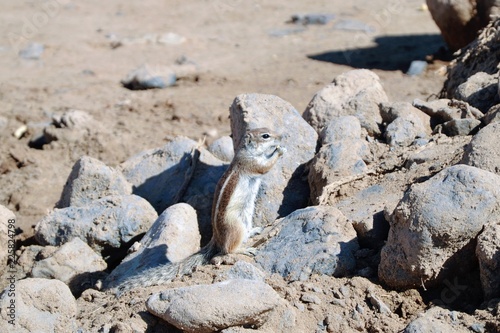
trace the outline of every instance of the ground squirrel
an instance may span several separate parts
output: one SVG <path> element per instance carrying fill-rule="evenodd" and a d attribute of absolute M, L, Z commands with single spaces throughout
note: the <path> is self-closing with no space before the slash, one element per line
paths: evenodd
<path fill-rule="evenodd" d="M 209 263 L 214 256 L 232 253 L 254 253 L 252 248 L 245 249 L 241 246 L 250 237 L 259 232 L 259 228 L 252 228 L 252 222 L 256 197 L 259 190 L 262 175 L 268 172 L 276 163 L 285 150 L 280 144 L 282 138 L 267 128 L 260 128 L 247 131 L 241 142 L 229 167 L 218 182 L 214 196 L 211 216 L 213 235 L 209 243 L 198 252 L 179 262 L 166 264 L 148 269 L 126 280 L 117 286 L 105 286 L 106 289 L 113 288 L 119 297 L 123 292 L 134 288 L 155 285 L 168 282 L 176 276 L 191 273 L 194 267 Z"/>

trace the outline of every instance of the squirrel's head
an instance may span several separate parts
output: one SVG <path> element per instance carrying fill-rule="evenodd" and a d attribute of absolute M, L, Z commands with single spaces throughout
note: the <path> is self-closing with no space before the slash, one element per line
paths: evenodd
<path fill-rule="evenodd" d="M 245 159 L 251 159 L 255 164 L 272 167 L 276 162 L 278 157 L 284 153 L 285 149 L 280 146 L 281 140 L 281 136 L 267 128 L 260 128 L 256 129 L 252 129 L 247 131 L 242 141 L 242 146 L 240 149 L 239 153 L 244 155 Z"/>

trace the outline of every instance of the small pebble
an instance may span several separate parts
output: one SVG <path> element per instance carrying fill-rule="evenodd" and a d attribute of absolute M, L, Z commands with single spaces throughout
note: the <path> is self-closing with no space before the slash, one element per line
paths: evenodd
<path fill-rule="evenodd" d="M 380 313 L 385 314 L 390 314 L 391 312 L 390 308 L 382 301 L 376 296 L 372 294 L 371 293 L 368 297 L 370 301 L 370 302 Z"/>
<path fill-rule="evenodd" d="M 184 43 L 186 40 L 186 38 L 182 36 L 172 32 L 168 32 L 158 36 L 157 41 L 160 44 L 165 44 L 176 45 Z"/>
<path fill-rule="evenodd" d="M 292 15 L 291 19 L 289 22 L 294 24 L 311 25 L 311 24 L 318 25 L 324 25 L 326 24 L 335 18 L 335 14 L 294 14 L 296 15 Z"/>
<path fill-rule="evenodd" d="M 472 330 L 477 333 L 483 333 L 485 332 L 485 328 L 483 324 L 477 323 L 475 323 L 470 326 L 471 330 Z"/>
<path fill-rule="evenodd" d="M 126 88 L 132 90 L 161 89 L 175 85 L 177 78 L 176 73 L 170 70 L 162 68 L 156 68 L 146 65 L 145 65 L 129 73 L 126 78 L 121 81 L 122 85 Z"/>
<path fill-rule="evenodd" d="M 19 56 L 24 59 L 29 60 L 39 60 L 42 55 L 44 51 L 44 45 L 39 43 L 30 43 L 28 46 L 23 49 L 19 51 Z"/>
<path fill-rule="evenodd" d="M 27 125 L 23 125 L 19 127 L 18 127 L 13 134 L 15 138 L 19 139 L 23 137 L 24 135 L 28 130 L 28 129 Z"/>
<path fill-rule="evenodd" d="M 412 76 L 416 76 L 420 75 L 425 72 L 426 69 L 428 64 L 427 63 L 426 61 L 419 60 L 416 60 L 412 61 L 408 70 L 406 73 L 407 75 Z"/>
<path fill-rule="evenodd" d="M 346 305 L 345 301 L 337 299 L 333 299 L 331 303 L 331 304 L 339 306 L 345 308 L 346 306 Z"/>
<path fill-rule="evenodd" d="M 321 304 L 321 301 L 319 297 L 311 293 L 304 293 L 301 298 L 302 301 L 306 303 L 310 303 L 319 304 L 317 305 Z"/>

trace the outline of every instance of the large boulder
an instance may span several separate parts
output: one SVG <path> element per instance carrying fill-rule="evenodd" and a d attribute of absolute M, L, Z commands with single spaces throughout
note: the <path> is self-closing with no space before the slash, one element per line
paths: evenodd
<path fill-rule="evenodd" d="M 468 45 L 461 49 L 456 57 L 448 67 L 448 76 L 443 88 L 443 97 L 452 98 L 457 98 L 457 88 L 462 84 L 469 80 L 474 74 L 481 72 L 491 75 L 497 74 L 500 55 L 500 50 L 497 46 L 500 39 L 500 18 L 496 18 L 489 23 L 487 27 L 482 30 L 478 37 Z M 461 36 L 455 29 L 450 28 L 454 35 Z M 495 103 L 495 99 L 491 99 L 485 102 Z M 477 91 L 477 96 L 482 94 L 482 89 Z M 489 84 L 482 88 L 490 89 Z M 488 110 L 482 109 L 481 111 L 484 113 Z M 442 0 L 442 2 L 451 2 Z M 469 85 L 472 86 L 472 80 Z"/>
<path fill-rule="evenodd" d="M 496 1 L 486 0 L 456 0 L 452 1 L 446 0 L 427 0 L 426 2 L 433 19 L 441 31 L 443 37 L 451 50 L 455 51 L 467 45 L 475 39 L 479 30 L 487 25 L 490 20 L 490 15 L 494 14 L 498 14 L 498 5 Z"/>
<path fill-rule="evenodd" d="M 369 161 L 370 150 L 366 141 L 359 139 L 345 140 L 322 146 L 320 150 L 312 161 L 308 178 L 311 191 L 311 199 L 314 204 L 320 203 L 322 197 L 325 192 L 325 186 L 340 181 L 345 178 L 353 177 L 363 175 L 368 171 L 368 167 L 365 161 Z"/>
<path fill-rule="evenodd" d="M 200 234 L 198 230 L 197 215 L 195 210 L 190 206 L 184 203 L 180 203 L 167 208 L 158 218 L 141 240 L 139 247 L 136 251 L 128 255 L 111 273 L 106 280 L 106 288 L 112 288 L 120 284 L 127 279 L 138 274 L 149 268 L 164 265 L 170 262 L 176 262 L 180 261 L 199 250 L 200 246 Z"/>
<path fill-rule="evenodd" d="M 395 207 L 403 195 L 403 191 L 397 187 L 391 186 L 391 182 L 384 182 L 366 188 L 353 195 L 348 197 L 335 203 L 335 207 L 341 211 L 352 224 L 357 234 L 358 241 L 362 247 L 374 248 L 378 249 L 382 247 L 387 239 L 389 228 L 389 224 L 384 215 L 384 207 Z"/>
<path fill-rule="evenodd" d="M 379 104 L 389 100 L 381 84 L 379 77 L 374 73 L 365 69 L 357 69 L 342 74 L 336 77 L 331 83 L 315 94 L 303 114 L 304 119 L 319 133 L 331 119 L 341 116 L 352 115 L 358 118 L 361 123 L 362 127 L 366 129 L 371 136 L 380 136 L 381 132 L 382 118 L 379 111 Z"/>
<path fill-rule="evenodd" d="M 42 260 L 36 262 L 32 270 L 31 275 L 36 278 L 57 279 L 67 284 L 72 290 L 76 294 L 80 293 L 85 286 L 92 286 L 90 280 L 92 273 L 100 272 L 105 270 L 107 265 L 101 256 L 95 252 L 84 242 L 80 238 L 75 238 L 57 249 L 53 254 Z"/>
<path fill-rule="evenodd" d="M 384 103 L 380 105 L 381 116 L 388 125 L 385 130 L 384 136 L 387 143 L 392 146 L 409 146 L 418 138 L 426 138 L 432 133 L 430 116 L 406 102 L 398 102 L 396 103 Z"/>
<path fill-rule="evenodd" d="M 210 240 L 212 234 L 211 221 L 211 211 L 216 187 L 219 180 L 228 167 L 228 163 L 222 161 L 213 155 L 205 148 L 199 148 L 196 157 L 196 166 L 190 182 L 183 195 L 179 201 L 189 204 L 195 209 L 198 217 L 199 231 L 202 236 L 202 243 L 205 244 Z"/>
<path fill-rule="evenodd" d="M 498 148 L 498 139 L 500 136 L 500 123 L 492 123 L 479 131 L 465 148 L 465 153 L 462 159 L 461 163 L 483 169 L 500 175 L 500 152 Z"/>
<path fill-rule="evenodd" d="M 310 164 L 308 179 L 311 192 L 311 200 L 313 204 L 319 204 L 322 198 L 326 192 L 325 187 L 348 177 L 358 176 L 363 174 L 369 169 L 366 163 L 370 158 L 370 150 L 366 141 L 361 138 L 362 129 L 359 120 L 353 116 L 343 116 L 333 118 L 323 129 L 320 134 L 321 149 L 320 149 Z"/>
<path fill-rule="evenodd" d="M 82 156 L 75 164 L 64 187 L 62 195 L 57 207 L 62 208 L 73 206 L 84 206 L 103 197 L 113 195 L 128 195 L 132 194 L 132 186 L 125 178 L 121 172 L 105 165 L 103 162 L 88 156 Z"/>
<path fill-rule="evenodd" d="M 471 269 L 477 265 L 475 254 L 475 240 L 487 222 L 500 220 L 500 177 L 490 172 L 464 165 L 457 165 L 445 169 L 425 182 L 411 186 L 392 214 L 388 239 L 381 253 L 381 260 L 378 273 L 381 280 L 391 287 L 400 289 L 436 285 L 447 279 Z"/>
<path fill-rule="evenodd" d="M 276 165 L 268 173 L 263 176 L 261 188 L 257 197 L 254 219 L 254 225 L 259 226 L 271 223 L 278 217 L 287 215 L 297 209 L 305 207 L 308 203 L 309 197 L 309 186 L 303 176 L 307 163 L 314 157 L 317 141 L 317 134 L 312 127 L 308 125 L 292 105 L 277 96 L 261 94 L 244 94 L 236 97 L 230 108 L 231 128 L 234 147 L 238 147 L 241 139 L 248 129 L 266 127 L 278 133 L 282 137 L 281 146 L 287 150 Z"/>
<path fill-rule="evenodd" d="M 433 307 L 420 314 L 407 325 L 403 332 L 404 333 L 439 333 L 446 332 L 467 333 L 471 331 L 465 321 L 466 320 L 454 320 L 450 310 L 439 307 Z M 462 313 L 460 317 L 462 319 L 466 315 Z"/>
<path fill-rule="evenodd" d="M 41 219 L 35 227 L 35 237 L 40 244 L 59 246 L 77 237 L 87 242 L 92 249 L 98 252 L 111 249 L 118 249 L 124 244 L 129 242 L 135 237 L 147 231 L 157 217 L 155 210 L 146 200 L 134 195 L 114 196 L 105 197 L 95 201 L 88 205 L 79 207 L 69 207 L 61 209 L 56 209 Z"/>
<path fill-rule="evenodd" d="M 130 158 L 120 165 L 120 169 L 123 173 L 125 177 L 133 186 L 133 193 L 146 199 L 156 210 L 159 215 L 168 207 L 178 202 L 181 198 L 188 185 L 195 168 L 198 144 L 193 140 L 183 137 L 179 137 L 160 148 L 144 151 Z"/>
<path fill-rule="evenodd" d="M 7 332 L 26 333 L 35 332 L 52 332 L 56 333 L 77 332 L 77 326 L 76 320 L 77 310 L 77 303 L 70 290 L 64 283 L 58 280 L 54 280 L 35 278 L 30 278 L 13 282 L 15 298 L 13 292 L 9 291 L 12 287 L 7 287 L 0 296 L 0 332 Z"/>
<path fill-rule="evenodd" d="M 218 331 L 233 326 L 253 326 L 258 327 L 265 323 L 270 311 L 279 305 L 281 298 L 270 286 L 261 281 L 241 279 L 234 279 L 210 285 L 199 285 L 187 287 L 170 289 L 158 294 L 154 294 L 148 299 L 147 304 L 148 311 L 184 331 L 201 333 Z"/>
<path fill-rule="evenodd" d="M 478 238 L 478 241 L 476 249 L 476 254 L 478 258 L 480 266 L 480 277 L 484 295 L 486 299 L 496 298 L 500 298 L 500 220 L 495 220 L 497 221 L 486 225 L 483 231 Z"/>
<path fill-rule="evenodd" d="M 470 105 L 480 110 L 485 113 L 494 105 L 498 102 L 498 76 L 495 74 L 490 74 L 483 72 L 477 72 L 469 77 L 466 81 L 458 86 L 454 94 L 454 98 L 467 102 Z"/>
<path fill-rule="evenodd" d="M 264 247 L 260 249 L 255 259 L 268 273 L 277 273 L 289 280 L 307 280 L 311 274 L 325 274 L 337 277 L 347 276 L 354 271 L 356 264 L 354 254 L 359 248 L 355 232 L 352 226 L 338 209 L 328 206 L 315 206 L 295 211 L 280 222 L 277 227 L 279 231 L 277 235 L 266 243 Z"/>

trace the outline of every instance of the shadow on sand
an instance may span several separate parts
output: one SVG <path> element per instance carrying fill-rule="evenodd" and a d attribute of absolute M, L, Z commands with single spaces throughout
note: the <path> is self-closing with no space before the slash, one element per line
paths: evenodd
<path fill-rule="evenodd" d="M 377 45 L 372 47 L 364 48 L 358 48 L 334 51 L 329 51 L 317 54 L 308 55 L 308 58 L 320 61 L 322 61 L 359 68 L 387 70 L 401 70 L 405 73 L 408 69 L 410 64 L 413 60 L 425 60 L 426 55 L 431 55 L 435 53 L 441 48 L 446 46 L 440 34 L 421 34 L 418 35 L 384 36 L 375 38 L 374 41 Z"/>

